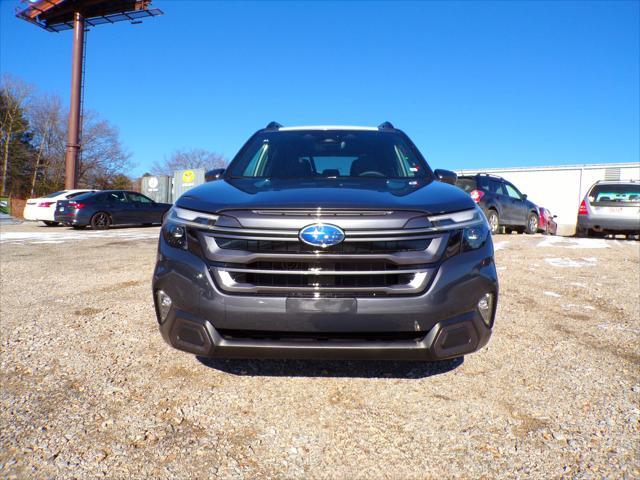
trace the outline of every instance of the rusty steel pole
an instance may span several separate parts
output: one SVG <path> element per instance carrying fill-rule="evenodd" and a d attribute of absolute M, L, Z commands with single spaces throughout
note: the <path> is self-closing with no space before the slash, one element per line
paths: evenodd
<path fill-rule="evenodd" d="M 68 132 L 65 161 L 65 189 L 73 189 L 77 187 L 78 178 L 80 143 L 80 121 L 82 88 L 83 56 L 85 25 L 85 21 L 83 15 L 79 12 L 75 12 L 74 17 L 74 33 L 72 59 L 72 67 L 71 90 L 70 107 L 68 123 Z"/>

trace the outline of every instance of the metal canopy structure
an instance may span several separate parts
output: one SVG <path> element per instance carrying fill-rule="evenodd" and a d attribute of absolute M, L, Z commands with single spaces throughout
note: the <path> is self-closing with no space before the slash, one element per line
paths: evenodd
<path fill-rule="evenodd" d="M 81 141 L 81 131 L 82 101 L 85 46 L 85 28 L 89 26 L 126 21 L 133 23 L 141 23 L 141 18 L 162 15 L 162 10 L 149 8 L 152 0 L 21 0 L 28 6 L 17 11 L 16 16 L 51 32 L 57 32 L 74 29 L 72 64 L 71 96 L 65 162 L 65 189 L 72 189 L 77 187 Z"/>
<path fill-rule="evenodd" d="M 38 0 L 30 3 L 27 7 L 17 12 L 18 17 L 52 32 L 58 32 L 74 28 L 74 14 L 78 9 L 82 11 L 86 25 L 93 27 L 98 25 L 123 21 L 137 22 L 146 17 L 162 15 L 162 10 L 148 8 L 152 0 L 87 0 L 83 1 L 75 0 Z"/>

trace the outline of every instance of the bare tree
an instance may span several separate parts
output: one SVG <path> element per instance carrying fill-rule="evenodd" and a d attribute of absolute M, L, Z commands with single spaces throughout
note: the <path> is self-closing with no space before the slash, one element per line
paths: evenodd
<path fill-rule="evenodd" d="M 8 171 L 10 146 L 14 137 L 19 135 L 28 129 L 28 125 L 24 125 L 24 120 L 22 115 L 33 89 L 32 86 L 19 79 L 9 75 L 4 75 L 0 84 L 0 91 L 2 95 L 3 111 L 0 120 L 0 141 L 2 144 L 2 182 L 0 190 L 0 195 L 5 195 L 6 191 Z"/>
<path fill-rule="evenodd" d="M 130 155 L 124 148 L 120 142 L 118 129 L 108 121 L 100 118 L 96 112 L 86 111 L 83 119 L 81 157 L 79 172 L 79 184 L 90 187 L 101 187 L 110 182 L 119 174 L 131 168 Z"/>
<path fill-rule="evenodd" d="M 56 96 L 44 95 L 33 98 L 28 113 L 32 136 L 32 143 L 36 149 L 30 188 L 30 196 L 34 196 L 36 189 L 36 183 L 39 177 L 42 178 L 51 165 L 64 161 L 64 121 L 60 98 Z M 53 179 L 56 184 L 57 179 Z"/>
<path fill-rule="evenodd" d="M 202 168 L 206 170 L 217 168 L 223 168 L 227 162 L 223 155 L 203 149 L 194 148 L 196 149 L 183 149 L 174 151 L 169 157 L 160 162 L 155 162 L 152 166 L 152 170 L 154 174 L 173 175 L 173 171 L 180 170 Z"/>

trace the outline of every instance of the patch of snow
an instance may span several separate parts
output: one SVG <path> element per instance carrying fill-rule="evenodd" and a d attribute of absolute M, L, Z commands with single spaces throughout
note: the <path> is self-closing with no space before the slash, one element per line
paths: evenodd
<path fill-rule="evenodd" d="M 590 305 L 570 304 L 565 304 L 561 307 L 564 309 L 579 309 L 592 310 L 596 310 L 596 308 Z"/>
<path fill-rule="evenodd" d="M 557 247 L 577 249 L 595 249 L 610 248 L 610 244 L 611 242 L 604 239 L 586 238 L 558 237 L 560 236 L 549 236 L 537 244 L 538 247 Z"/>
<path fill-rule="evenodd" d="M 21 244 L 52 244 L 63 243 L 71 241 L 81 241 L 99 238 L 110 238 L 126 240 L 149 239 L 157 239 L 159 234 L 157 230 L 145 232 L 135 231 L 66 231 L 18 232 L 0 232 L 0 243 Z"/>
<path fill-rule="evenodd" d="M 551 291 L 544 291 L 543 294 L 548 296 L 555 297 L 561 297 L 561 295 L 555 292 Z"/>
<path fill-rule="evenodd" d="M 640 329 L 629 327 L 624 325 L 616 324 L 603 323 L 596 326 L 600 329 L 610 330 L 614 330 L 622 332 L 627 332 L 635 334 L 640 336 Z"/>
<path fill-rule="evenodd" d="M 502 241 L 498 242 L 495 242 L 494 245 L 494 251 L 505 249 L 507 244 L 509 244 L 509 241 Z"/>
<path fill-rule="evenodd" d="M 544 260 L 550 265 L 560 268 L 570 268 L 591 267 L 596 265 L 598 259 L 591 257 L 592 258 L 574 259 L 563 257 L 549 257 Z"/>

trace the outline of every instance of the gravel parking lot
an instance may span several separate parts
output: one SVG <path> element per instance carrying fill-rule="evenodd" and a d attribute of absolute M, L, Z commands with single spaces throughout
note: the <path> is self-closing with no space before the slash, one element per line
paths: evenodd
<path fill-rule="evenodd" d="M 149 290 L 159 228 L 127 228 L 96 232 L 17 225 L 0 228 L 1 303 L 0 356 L 0 477 L 7 478 L 369 478 L 558 478 L 640 478 L 640 296 L 640 242 L 514 235 L 494 237 L 502 293 L 493 336 L 487 348 L 460 361 L 433 363 L 294 361 L 203 361 L 168 347 L 158 334 Z"/>

